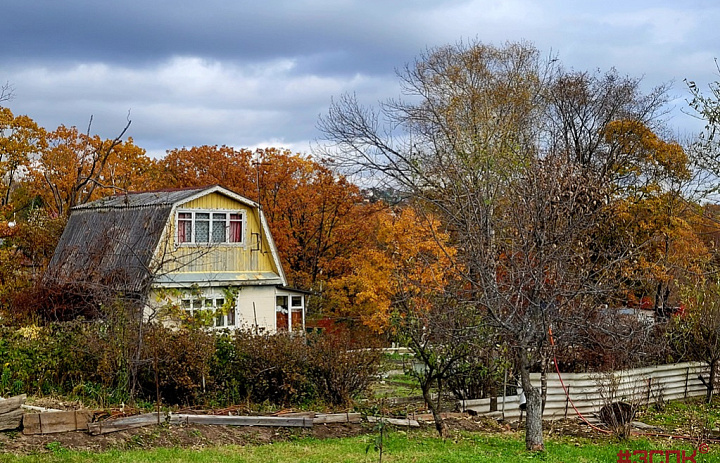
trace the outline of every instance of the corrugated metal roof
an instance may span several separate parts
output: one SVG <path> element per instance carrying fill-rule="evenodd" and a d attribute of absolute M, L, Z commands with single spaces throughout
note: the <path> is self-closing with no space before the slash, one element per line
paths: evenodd
<path fill-rule="evenodd" d="M 46 280 L 58 284 L 89 284 L 115 290 L 138 292 L 145 292 L 152 279 L 151 262 L 173 205 L 160 204 L 140 208 L 77 209 L 73 211 L 58 244 L 45 276 Z"/>
<path fill-rule="evenodd" d="M 102 209 L 128 208 L 154 206 L 168 206 L 182 201 L 209 189 L 209 187 L 172 190 L 163 190 L 148 192 L 128 193 L 104 198 L 82 205 L 74 207 L 73 210 Z"/>

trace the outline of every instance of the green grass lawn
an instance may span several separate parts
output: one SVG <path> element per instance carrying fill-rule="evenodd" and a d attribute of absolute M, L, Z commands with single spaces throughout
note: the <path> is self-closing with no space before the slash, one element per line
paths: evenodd
<path fill-rule="evenodd" d="M 658 426 L 668 430 L 680 429 L 684 431 L 691 428 L 696 429 L 704 427 L 710 429 L 716 428 L 720 427 L 720 399 L 716 395 L 711 404 L 707 404 L 703 397 L 692 398 L 685 401 L 675 401 L 667 403 L 662 410 L 658 410 L 656 406 L 652 406 L 638 414 L 638 419 L 648 424 Z"/>
<path fill-rule="evenodd" d="M 593 462 L 612 463 L 618 460 L 617 453 L 622 450 L 691 449 L 690 444 L 662 441 L 631 440 L 624 442 L 607 442 L 595 443 L 581 439 L 550 440 L 547 444 L 547 450 L 543 453 L 530 453 L 525 451 L 522 436 L 515 434 L 508 436 L 491 436 L 475 434 L 463 434 L 447 440 L 395 431 L 391 433 L 384 444 L 383 462 L 480 462 L 521 462 L 528 461 L 589 463 Z M 378 453 L 372 447 L 373 436 L 320 440 L 312 439 L 302 439 L 268 445 L 239 447 L 231 446 L 193 450 L 189 449 L 159 449 L 136 451 L 113 451 L 99 454 L 69 451 L 49 444 L 48 453 L 24 456 L 0 455 L 0 462 L 195 462 L 246 462 L 250 463 L 319 462 L 378 462 Z M 709 454 L 696 456 L 696 462 L 720 462 L 720 448 L 712 448 Z"/>
<path fill-rule="evenodd" d="M 406 374 L 400 375 L 391 375 L 385 378 L 383 382 L 376 382 L 371 386 L 370 397 L 375 399 L 388 398 L 393 398 L 417 396 L 421 395 L 421 391 L 418 383 L 416 379 Z"/>

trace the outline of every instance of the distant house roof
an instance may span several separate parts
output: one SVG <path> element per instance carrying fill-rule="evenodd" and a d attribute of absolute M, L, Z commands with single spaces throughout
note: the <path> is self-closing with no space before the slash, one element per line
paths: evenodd
<path fill-rule="evenodd" d="M 174 207 L 210 193 L 219 192 L 251 207 L 257 207 L 256 203 L 219 186 L 118 194 L 74 207 L 56 249 L 45 276 L 45 282 L 62 286 L 80 284 L 86 287 L 94 287 L 141 294 L 146 292 L 153 280 L 152 260 L 162 238 L 163 232 Z M 282 283 L 285 278 L 280 268 Z"/>

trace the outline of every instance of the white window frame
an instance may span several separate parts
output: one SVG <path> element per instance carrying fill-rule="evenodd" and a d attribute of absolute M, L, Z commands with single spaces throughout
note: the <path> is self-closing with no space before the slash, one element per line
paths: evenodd
<path fill-rule="evenodd" d="M 281 291 L 276 292 L 275 300 L 276 324 L 276 331 L 280 331 L 281 327 L 277 326 L 277 312 L 286 313 L 288 318 L 287 327 L 283 327 L 283 332 L 296 333 L 302 331 L 304 334 L 305 328 L 305 297 L 304 295 L 291 292 Z M 301 311 L 301 326 L 300 330 L 293 331 L 292 320 L 292 311 Z M 281 297 L 287 298 L 287 308 L 282 307 L 278 302 Z M 295 304 L 296 298 L 299 298 L 300 304 Z"/>
<path fill-rule="evenodd" d="M 234 305 L 230 308 L 227 314 L 223 313 L 218 314 L 218 311 L 222 309 L 223 305 L 228 302 L 225 295 L 211 294 L 206 295 L 183 297 L 181 300 L 181 308 L 192 317 L 196 312 L 203 311 L 213 311 L 213 324 L 208 328 L 219 329 L 233 329 L 237 328 L 238 320 L 236 306 Z M 233 319 L 233 325 L 229 324 L 230 319 Z M 220 317 L 222 317 L 222 322 L 219 324 Z"/>
<path fill-rule="evenodd" d="M 177 209 L 175 215 L 175 242 L 181 246 L 206 245 L 241 246 L 246 246 L 247 215 L 245 210 L 211 209 Z M 213 214 L 225 214 L 225 241 L 219 242 L 212 241 L 213 226 L 214 220 Z M 208 227 L 208 241 L 202 241 L 198 242 L 196 238 L 197 223 L 196 214 L 209 214 Z M 180 234 L 180 214 L 191 214 L 190 220 L 191 226 L 191 240 L 181 242 L 179 232 Z M 241 232 L 240 241 L 229 241 L 230 237 L 230 233 L 231 215 L 239 215 L 241 223 Z"/>

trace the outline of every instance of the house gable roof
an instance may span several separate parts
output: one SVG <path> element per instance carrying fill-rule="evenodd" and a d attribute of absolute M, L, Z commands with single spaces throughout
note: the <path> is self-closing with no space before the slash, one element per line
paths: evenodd
<path fill-rule="evenodd" d="M 58 244 L 45 276 L 45 282 L 63 285 L 79 284 L 106 288 L 116 291 L 145 293 L 155 277 L 152 267 L 153 259 L 161 244 L 162 238 L 168 228 L 175 210 L 182 205 L 208 194 L 217 193 L 233 199 L 253 209 L 258 214 L 259 222 L 267 239 L 282 285 L 286 280 L 278 255 L 263 214 L 256 203 L 220 186 L 119 194 L 82 205 L 73 208 L 67 224 Z"/>
<path fill-rule="evenodd" d="M 138 293 L 144 292 L 152 279 L 150 265 L 155 250 L 165 228 L 172 206 L 160 204 L 146 207 L 74 208 L 57 246 L 45 276 L 45 281 L 63 286 L 79 284 L 85 286 Z"/>

